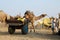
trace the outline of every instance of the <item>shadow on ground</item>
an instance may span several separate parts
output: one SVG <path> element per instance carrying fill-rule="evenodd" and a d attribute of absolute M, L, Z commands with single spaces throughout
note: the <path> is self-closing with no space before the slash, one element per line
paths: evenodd
<path fill-rule="evenodd" d="M 7 32 L 1 32 L 0 30 L 0 35 L 10 35 L 12 34 L 10 34 Z M 22 33 L 20 32 L 16 32 L 13 34 L 12 35 L 22 35 Z"/>
<path fill-rule="evenodd" d="M 14 32 L 16 33 L 12 34 L 12 36 L 24 37 L 35 38 L 46 39 L 56 40 L 60 40 L 60 36 L 55 34 L 54 35 L 52 34 L 47 34 L 35 32 L 36 33 L 32 32 L 30 34 L 30 32 L 26 35 L 21 34 L 21 32 Z M 0 31 L 0 36 L 2 36 L 11 35 L 7 32 L 4 32 Z"/>

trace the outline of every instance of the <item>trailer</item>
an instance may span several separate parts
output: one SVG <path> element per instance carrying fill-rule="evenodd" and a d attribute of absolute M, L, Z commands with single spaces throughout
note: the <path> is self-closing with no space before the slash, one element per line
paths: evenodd
<path fill-rule="evenodd" d="M 6 22 L 9 26 L 8 25 L 8 30 L 9 34 L 13 34 L 14 33 L 16 29 L 21 29 L 22 34 L 27 34 L 28 32 L 28 23 L 26 19 L 25 19 L 23 23 L 22 21 L 15 19 L 8 19 L 10 20 L 6 20 Z"/>

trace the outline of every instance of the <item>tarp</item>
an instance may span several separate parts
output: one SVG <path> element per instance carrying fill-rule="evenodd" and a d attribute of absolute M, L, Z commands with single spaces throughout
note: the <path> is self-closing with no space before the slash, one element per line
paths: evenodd
<path fill-rule="evenodd" d="M 47 18 L 43 19 L 44 26 L 45 25 L 50 26 L 51 24 L 51 20 L 48 18 Z"/>

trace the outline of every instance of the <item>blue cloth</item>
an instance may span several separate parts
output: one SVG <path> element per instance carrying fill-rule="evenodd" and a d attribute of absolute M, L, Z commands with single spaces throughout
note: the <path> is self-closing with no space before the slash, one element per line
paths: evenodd
<path fill-rule="evenodd" d="M 52 28 L 54 28 L 54 20 L 52 20 Z"/>
<path fill-rule="evenodd" d="M 51 28 L 52 26 L 52 31 L 54 31 L 54 20 L 52 20 L 52 25 Z"/>

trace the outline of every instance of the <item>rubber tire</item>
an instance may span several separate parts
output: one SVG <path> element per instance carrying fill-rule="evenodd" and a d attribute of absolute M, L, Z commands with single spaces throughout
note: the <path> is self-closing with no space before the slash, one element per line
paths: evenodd
<path fill-rule="evenodd" d="M 15 28 L 14 28 L 11 26 L 9 26 L 8 29 L 9 34 L 13 34 L 15 32 Z"/>
<path fill-rule="evenodd" d="M 22 28 L 22 34 L 27 34 L 28 32 L 28 24 L 25 24 Z"/>

